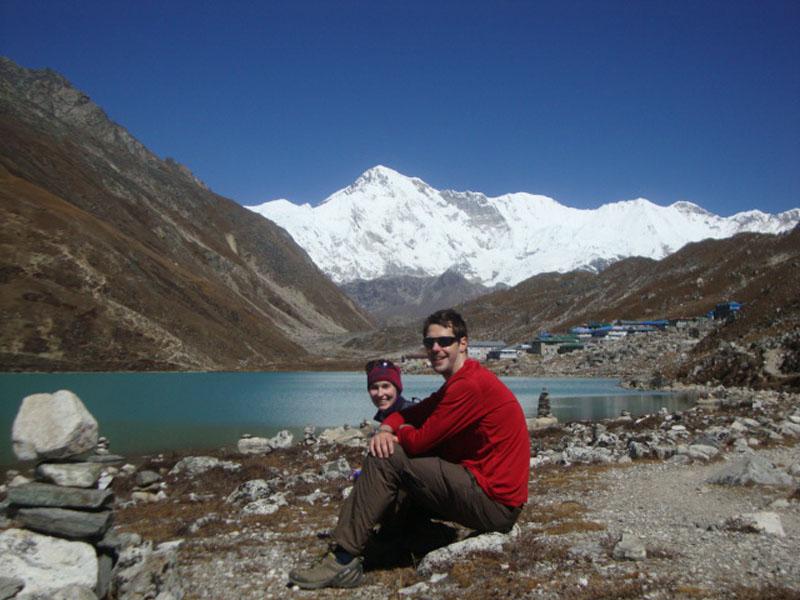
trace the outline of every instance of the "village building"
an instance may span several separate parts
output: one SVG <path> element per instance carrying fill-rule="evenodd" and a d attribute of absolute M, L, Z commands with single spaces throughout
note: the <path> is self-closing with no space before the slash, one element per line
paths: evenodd
<path fill-rule="evenodd" d="M 578 335 L 571 334 L 557 335 L 547 333 L 543 333 L 530 343 L 529 353 L 545 357 L 549 356 L 553 356 L 559 353 L 562 347 L 577 349 L 578 346 L 582 348 Z"/>
<path fill-rule="evenodd" d="M 507 347 L 499 349 L 495 349 L 488 352 L 487 356 L 487 360 L 489 360 L 518 359 L 522 351 L 517 349 L 516 347 Z"/>
<path fill-rule="evenodd" d="M 470 340 L 469 345 L 469 355 L 470 357 L 480 361 L 486 361 L 489 357 L 489 353 L 495 350 L 500 350 L 506 347 L 505 341 L 490 340 L 488 341 L 474 341 Z"/>
<path fill-rule="evenodd" d="M 723 319 L 731 319 L 735 318 L 742 307 L 741 303 L 734 301 L 728 301 L 717 305 L 714 309 L 708 313 L 709 318 L 722 320 Z"/>

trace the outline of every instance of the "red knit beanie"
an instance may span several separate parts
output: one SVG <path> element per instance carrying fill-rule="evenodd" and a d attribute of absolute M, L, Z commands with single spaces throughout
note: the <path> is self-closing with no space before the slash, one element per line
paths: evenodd
<path fill-rule="evenodd" d="M 401 372 L 399 367 L 388 361 L 381 361 L 373 366 L 367 375 L 367 387 L 371 386 L 374 382 L 381 381 L 387 381 L 393 384 L 397 390 L 398 395 L 402 392 Z"/>

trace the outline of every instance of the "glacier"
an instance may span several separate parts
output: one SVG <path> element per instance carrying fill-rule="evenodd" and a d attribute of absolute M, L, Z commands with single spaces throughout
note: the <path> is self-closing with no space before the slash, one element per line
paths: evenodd
<path fill-rule="evenodd" d="M 510 286 L 539 273 L 590 269 L 630 256 L 661 259 L 688 243 L 708 238 L 726 238 L 741 232 L 781 233 L 800 223 L 800 208 L 774 215 L 753 210 L 722 218 L 690 202 L 680 201 L 665 207 L 641 198 L 605 204 L 595 209 L 568 208 L 549 197 L 522 192 L 492 197 L 473 191 L 437 190 L 418 178 L 406 176 L 380 164 L 364 172 L 353 184 L 332 194 L 317 206 L 299 205 L 283 199 L 246 207 L 283 227 L 323 270 L 337 283 L 399 275 L 438 276 L 449 268 L 482 285 L 506 284 Z"/>

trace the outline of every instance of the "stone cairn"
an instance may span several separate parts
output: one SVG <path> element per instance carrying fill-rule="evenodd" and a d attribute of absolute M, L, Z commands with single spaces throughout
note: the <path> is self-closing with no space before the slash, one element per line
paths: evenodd
<path fill-rule="evenodd" d="M 73 392 L 62 390 L 52 394 L 35 394 L 24 398 L 13 425 L 12 436 L 13 450 L 19 460 L 38 462 L 34 472 L 35 482 L 17 474 L 8 486 L 6 499 L 0 507 L 7 514 L 6 524 L 19 525 L 0 533 L 0 598 L 40 597 L 88 600 L 107 597 L 111 583 L 113 567 L 126 540 L 111 529 L 113 493 L 108 488 L 115 470 L 110 465 L 123 459 L 108 452 L 108 440 L 98 438 L 98 423 Z"/>
<path fill-rule="evenodd" d="M 536 418 L 530 418 L 526 419 L 527 426 L 530 431 L 534 431 L 548 428 L 558 424 L 557 418 L 553 416 L 551 411 L 549 393 L 544 387 L 538 399 L 537 414 Z"/>
<path fill-rule="evenodd" d="M 537 416 L 538 418 L 547 417 L 552 417 L 549 395 L 547 388 L 543 388 L 541 393 L 538 399 Z"/>

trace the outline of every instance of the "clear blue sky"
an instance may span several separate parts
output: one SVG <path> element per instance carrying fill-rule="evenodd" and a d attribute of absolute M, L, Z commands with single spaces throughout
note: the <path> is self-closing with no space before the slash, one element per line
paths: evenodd
<path fill-rule="evenodd" d="M 586 207 L 642 196 L 662 205 L 687 199 L 722 215 L 752 208 L 775 212 L 800 207 L 800 1 L 718 1 L 421 1 L 339 0 L 268 2 L 0 0 L 0 53 L 27 67 L 58 70 L 157 154 L 181 161 L 218 193 L 248 205 L 280 197 L 315 204 L 379 163 L 443 189 L 474 190 L 493 195 L 518 191 L 546 194 L 569 206 Z"/>

